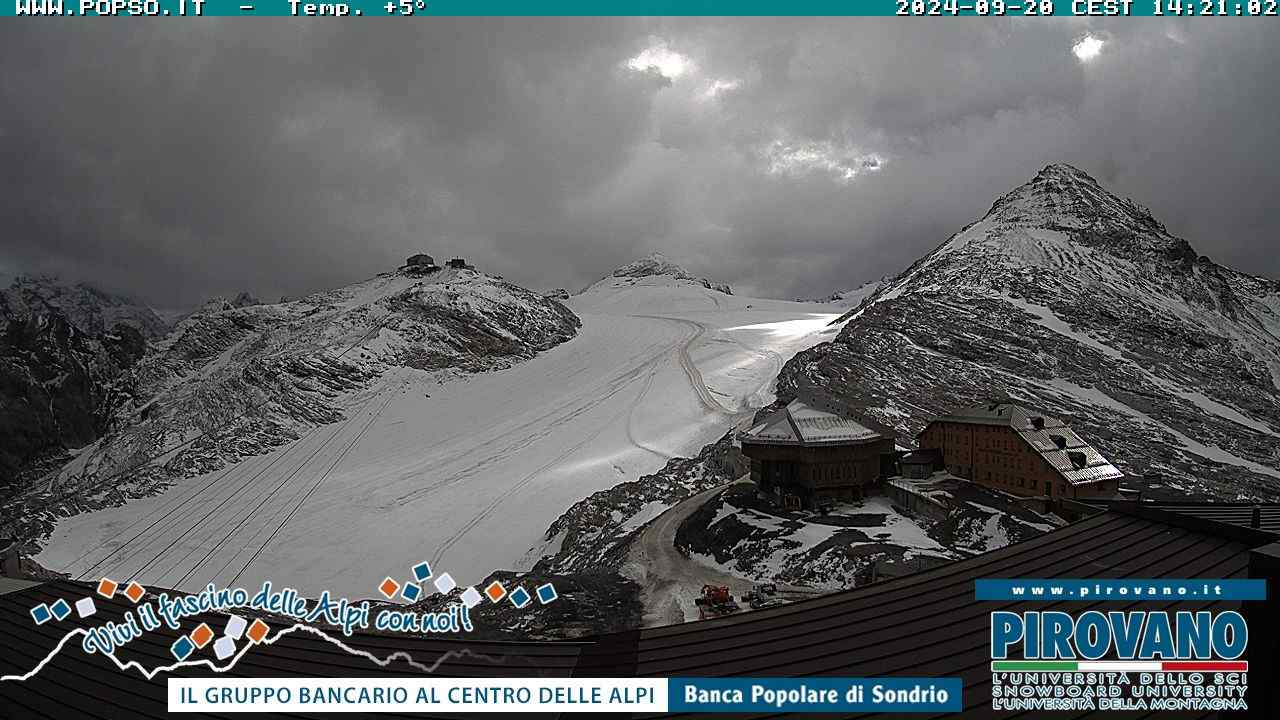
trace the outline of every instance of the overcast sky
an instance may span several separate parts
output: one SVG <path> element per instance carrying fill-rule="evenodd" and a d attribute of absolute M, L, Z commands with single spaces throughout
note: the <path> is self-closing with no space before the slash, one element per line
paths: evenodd
<path fill-rule="evenodd" d="M 397 23 L 246 20 L 146 23 L 5 23 L 0 36 L 0 270 L 53 273 L 136 295 L 159 307 L 178 307 L 246 289 L 268 300 L 348 283 L 392 268 L 413 251 L 465 256 L 484 269 L 533 288 L 579 288 L 620 264 L 654 250 L 748 294 L 813 297 L 895 272 L 986 211 L 993 199 L 1055 161 L 1081 166 L 1114 191 L 1140 201 L 1205 254 L 1246 271 L 1280 277 L 1280 213 L 1273 207 L 1280 181 L 1280 43 L 1268 19 L 1167 21 L 826 19 L 419 19 Z"/>

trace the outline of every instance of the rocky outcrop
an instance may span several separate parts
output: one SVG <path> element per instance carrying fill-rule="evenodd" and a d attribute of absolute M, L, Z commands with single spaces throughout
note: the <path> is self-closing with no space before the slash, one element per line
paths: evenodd
<path fill-rule="evenodd" d="M 0 501 L 25 488 L 40 475 L 68 458 L 68 450 L 89 445 L 104 432 L 114 408 L 126 401 L 131 392 L 127 372 L 142 357 L 147 344 L 138 328 L 121 323 L 96 336 L 85 333 L 57 309 L 46 309 L 14 316 L 7 305 L 0 308 L 0 415 Z"/>

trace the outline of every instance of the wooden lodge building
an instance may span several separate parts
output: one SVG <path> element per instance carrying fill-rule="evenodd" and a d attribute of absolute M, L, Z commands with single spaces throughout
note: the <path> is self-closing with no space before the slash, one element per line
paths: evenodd
<path fill-rule="evenodd" d="M 817 509 L 834 501 L 851 501 L 861 498 L 865 489 L 891 474 L 895 460 L 895 443 L 890 436 L 856 421 L 833 409 L 815 407 L 796 399 L 739 435 L 743 454 L 750 459 L 750 476 L 760 492 L 786 509 Z"/>
<path fill-rule="evenodd" d="M 948 472 L 976 483 L 1013 494 L 1054 499 L 1075 498 L 1111 498 L 1118 494 L 1123 473 L 1059 419 L 1006 402 L 988 402 L 963 409 L 931 421 L 918 436 L 920 449 L 934 451 Z"/>

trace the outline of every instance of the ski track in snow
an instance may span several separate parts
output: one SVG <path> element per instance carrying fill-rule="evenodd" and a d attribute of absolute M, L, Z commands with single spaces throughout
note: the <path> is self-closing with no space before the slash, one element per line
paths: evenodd
<path fill-rule="evenodd" d="M 61 521 L 38 559 L 43 565 L 92 580 L 102 576 L 194 591 L 213 581 L 251 588 L 267 579 L 311 595 L 325 589 L 354 598 L 375 596 L 375 586 L 386 576 L 407 576 L 409 567 L 425 559 L 467 585 L 496 569 L 513 567 L 558 515 L 583 496 L 658 469 L 672 456 L 692 454 L 771 400 L 777 367 L 796 352 L 832 336 L 830 305 L 736 297 L 660 277 L 601 283 L 568 302 L 584 322 L 578 337 L 505 370 L 466 376 L 440 384 L 432 374 L 401 367 L 348 400 L 345 420 L 311 430 L 294 442 L 210 474 L 183 480 L 162 494 Z"/>

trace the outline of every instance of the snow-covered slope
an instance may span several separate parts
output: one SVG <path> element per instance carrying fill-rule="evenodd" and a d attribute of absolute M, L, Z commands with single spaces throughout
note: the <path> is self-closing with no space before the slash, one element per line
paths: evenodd
<path fill-rule="evenodd" d="M 1220 267 L 1168 232 L 1144 207 L 1112 195 L 1086 174 L 1069 166 L 1055 164 L 995 202 L 985 217 L 960 231 L 844 316 L 849 321 L 837 340 L 793 359 L 779 381 L 784 393 L 809 388 L 841 394 L 900 430 L 907 441 L 933 415 L 983 398 L 1008 396 L 1067 416 L 1139 485 L 1155 496 L 1280 497 L 1280 283 Z"/>
<path fill-rule="evenodd" d="M 738 298 L 677 276 L 614 277 L 567 301 L 583 323 L 575 338 L 556 344 L 571 332 L 573 317 L 564 305 L 467 271 L 418 279 L 401 273 L 286 305 L 249 306 L 186 319 L 147 363 L 148 383 L 176 401 L 138 409 L 139 427 L 162 415 L 153 432 L 132 434 L 150 448 L 159 433 L 174 441 L 193 429 L 185 418 L 235 418 L 244 430 L 235 437 L 252 456 L 227 465 L 220 445 L 169 462 L 191 476 L 159 495 L 60 521 L 39 559 L 47 567 L 86 575 L 134 576 L 161 586 L 200 587 L 212 580 L 248 585 L 267 578 L 313 593 L 325 588 L 355 596 L 372 596 L 379 581 L 425 559 L 466 583 L 515 565 L 557 517 L 580 498 L 659 469 L 673 456 L 693 454 L 773 398 L 772 385 L 780 366 L 792 353 L 835 334 L 830 306 Z M 117 457 L 103 446 L 91 458 Z M 267 398 L 266 412 L 250 410 Z"/>
<path fill-rule="evenodd" d="M 484 370 L 509 365 L 572 337 L 579 322 L 566 308 L 523 289 L 473 271 L 452 270 L 423 275 L 404 272 L 386 274 L 360 284 L 278 305 L 213 302 L 179 323 L 136 368 L 136 406 L 122 409 L 113 432 L 57 477 L 53 487 L 74 486 L 86 475 L 91 481 L 131 466 L 138 455 L 157 456 L 169 448 L 177 448 L 162 468 L 170 474 L 191 475 L 221 469 L 226 463 L 296 438 L 299 432 L 343 418 L 347 397 L 395 368 Z"/>

